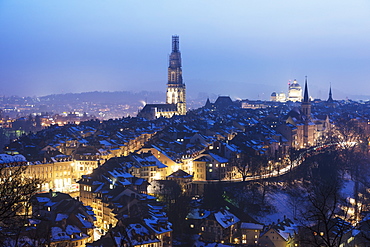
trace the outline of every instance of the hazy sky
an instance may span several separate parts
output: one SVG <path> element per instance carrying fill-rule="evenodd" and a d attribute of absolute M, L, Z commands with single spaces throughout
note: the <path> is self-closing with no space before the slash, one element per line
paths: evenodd
<path fill-rule="evenodd" d="M 183 65 L 183 75 L 188 95 L 196 95 L 200 92 L 228 95 L 234 98 L 267 99 L 273 91 L 286 93 L 288 81 L 295 79 L 303 85 L 304 75 L 308 76 L 310 95 L 315 98 L 327 98 L 330 82 L 333 89 L 334 99 L 370 94 L 370 1 L 294 0 L 237 0 L 233 1 L 207 0 L 58 0 L 0 0 L 0 95 L 40 96 L 55 93 L 98 91 L 166 91 L 168 58 L 171 48 L 171 35 L 179 34 Z"/>

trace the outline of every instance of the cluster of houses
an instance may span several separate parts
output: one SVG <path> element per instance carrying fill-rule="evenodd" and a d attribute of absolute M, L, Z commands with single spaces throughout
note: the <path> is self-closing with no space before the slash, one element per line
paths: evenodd
<path fill-rule="evenodd" d="M 315 113 L 311 112 L 311 103 L 303 108 L 294 105 L 272 103 L 268 108 L 244 109 L 225 97 L 214 104 L 208 101 L 205 107 L 188 112 L 186 116 L 175 116 L 169 119 L 163 118 L 150 121 L 142 118 L 126 118 L 101 122 L 96 120 L 83 122 L 78 125 L 52 126 L 37 133 L 24 136 L 6 146 L 3 165 L 20 161 L 27 166 L 24 176 L 41 178 L 43 182 L 40 189 L 43 193 L 38 194 L 32 199 L 33 207 L 32 218 L 29 225 L 35 229 L 48 219 L 50 246 L 137 246 L 156 247 L 173 245 L 173 229 L 163 204 L 159 203 L 154 195 L 163 194 L 169 184 L 177 183 L 185 195 L 192 196 L 203 195 L 205 182 L 226 181 L 239 181 L 246 175 L 280 169 L 289 160 L 292 150 L 318 145 L 332 132 L 334 115 L 333 105 L 315 104 Z M 211 210 L 192 207 L 187 216 L 188 228 L 200 237 L 197 241 L 216 242 L 224 244 L 274 246 L 297 246 L 294 237 L 294 224 L 288 218 L 272 226 L 264 226 L 253 219 L 242 214 L 230 206 Z M 252 165 L 253 161 L 250 157 L 262 158 L 266 161 L 255 170 L 243 174 L 240 166 Z M 356 116 L 359 123 L 368 125 L 368 116 Z M 243 165 L 236 161 L 242 157 L 247 157 Z M 338 103 L 336 107 L 344 110 L 346 106 Z"/>

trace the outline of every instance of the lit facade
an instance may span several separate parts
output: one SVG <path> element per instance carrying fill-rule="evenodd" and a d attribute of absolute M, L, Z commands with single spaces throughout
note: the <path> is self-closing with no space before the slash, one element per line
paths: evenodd
<path fill-rule="evenodd" d="M 292 83 L 289 84 L 288 95 L 287 101 L 297 102 L 301 102 L 303 97 L 302 96 L 302 86 L 301 88 L 300 83 L 299 85 L 295 79 Z"/>
<path fill-rule="evenodd" d="M 138 117 L 142 117 L 151 120 L 162 117 L 169 118 L 173 117 L 175 115 L 186 115 L 186 87 L 183 82 L 182 73 L 181 54 L 179 50 L 179 36 L 172 36 L 172 51 L 169 57 L 168 78 L 166 96 L 166 104 L 146 104 L 144 108 L 139 112 Z"/>
<path fill-rule="evenodd" d="M 287 98 L 285 93 L 283 92 L 279 93 L 273 92 L 270 97 L 270 100 L 274 102 L 286 102 Z"/>
<path fill-rule="evenodd" d="M 168 77 L 167 89 L 166 98 L 166 104 L 177 104 L 177 111 L 178 115 L 186 115 L 186 89 L 182 76 L 181 54 L 179 50 L 179 36 L 172 36 L 172 50 L 171 54 L 169 58 Z"/>

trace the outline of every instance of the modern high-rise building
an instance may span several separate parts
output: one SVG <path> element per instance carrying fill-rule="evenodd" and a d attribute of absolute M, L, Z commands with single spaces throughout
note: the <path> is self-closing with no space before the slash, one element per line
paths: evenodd
<path fill-rule="evenodd" d="M 165 117 L 169 118 L 175 115 L 186 115 L 186 88 L 183 82 L 182 74 L 181 55 L 179 48 L 179 36 L 172 36 L 172 51 L 169 57 L 168 77 L 166 97 L 166 104 L 146 104 L 144 108 L 139 112 L 138 116 L 143 117 L 149 119 L 153 119 L 161 117 Z"/>

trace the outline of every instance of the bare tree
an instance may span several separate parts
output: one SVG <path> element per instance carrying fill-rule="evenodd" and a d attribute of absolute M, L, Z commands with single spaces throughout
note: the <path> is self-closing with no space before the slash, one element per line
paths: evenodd
<path fill-rule="evenodd" d="M 25 172 L 28 166 L 23 162 L 13 162 L 10 164 L 1 164 L 0 171 L 0 239 L 5 239 L 6 236 L 10 234 L 14 238 L 18 238 L 29 217 L 30 205 L 30 199 L 39 189 L 42 181 L 36 178 L 26 177 Z"/>
<path fill-rule="evenodd" d="M 252 148 L 248 148 L 238 153 L 232 158 L 230 163 L 235 167 L 238 172 L 242 177 L 243 181 L 246 181 L 247 177 L 259 174 L 261 174 L 262 170 L 267 163 L 267 160 L 265 156 L 256 154 L 255 150 L 251 149 Z"/>
<path fill-rule="evenodd" d="M 351 225 L 350 223 L 352 215 L 349 214 L 349 207 L 345 207 L 346 202 L 341 199 L 336 184 L 328 185 L 316 189 L 308 194 L 306 204 L 306 209 L 301 211 L 299 219 L 300 222 L 303 227 L 302 228 L 299 235 L 299 239 L 302 245 L 311 246 L 321 246 L 334 247 L 339 246 L 345 233 L 350 229 Z"/>

